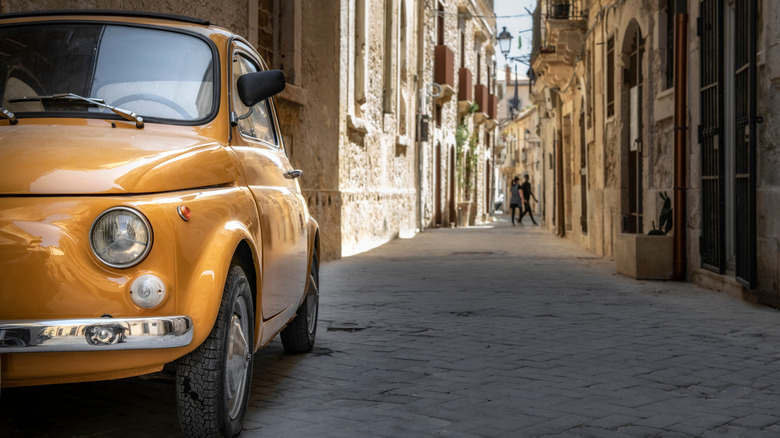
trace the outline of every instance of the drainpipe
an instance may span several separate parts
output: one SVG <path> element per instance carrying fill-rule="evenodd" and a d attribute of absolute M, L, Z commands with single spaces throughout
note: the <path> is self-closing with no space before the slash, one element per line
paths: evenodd
<path fill-rule="evenodd" d="M 686 204 L 687 164 L 686 160 L 687 146 L 687 129 L 686 125 L 687 105 L 687 34 L 688 16 L 686 12 L 687 2 L 678 0 L 675 21 L 675 78 L 674 147 L 675 160 L 674 167 L 674 194 L 673 221 L 674 225 L 673 246 L 673 280 L 682 281 L 686 280 L 687 268 L 686 219 L 687 211 Z"/>

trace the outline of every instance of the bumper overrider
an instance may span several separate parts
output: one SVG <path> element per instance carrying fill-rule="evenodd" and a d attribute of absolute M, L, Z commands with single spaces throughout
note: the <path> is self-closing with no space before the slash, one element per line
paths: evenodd
<path fill-rule="evenodd" d="M 190 345 L 193 335 L 193 321 L 187 316 L 171 316 L 169 317 L 68 319 L 58 320 L 0 320 L 0 354 L 9 353 L 56 352 L 120 350 L 172 348 Z"/>

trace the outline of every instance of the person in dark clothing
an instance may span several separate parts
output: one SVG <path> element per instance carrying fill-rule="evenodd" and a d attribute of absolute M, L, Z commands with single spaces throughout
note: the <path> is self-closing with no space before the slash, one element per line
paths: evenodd
<path fill-rule="evenodd" d="M 534 198 L 534 201 L 538 203 L 538 201 L 535 197 L 532 191 L 531 185 L 529 181 L 529 176 L 525 174 L 524 178 L 524 182 L 520 186 L 522 194 L 523 204 L 523 208 L 521 208 L 521 213 L 518 222 L 522 224 L 522 218 L 527 212 L 534 225 L 538 225 L 537 224 L 532 214 L 530 203 L 530 198 Z"/>
<path fill-rule="evenodd" d="M 519 177 L 513 177 L 512 184 L 510 190 L 511 197 L 510 200 L 510 204 L 512 223 L 513 227 L 515 224 L 515 209 L 518 209 L 522 214 L 522 206 L 524 201 L 523 194 L 521 186 L 519 182 Z"/>

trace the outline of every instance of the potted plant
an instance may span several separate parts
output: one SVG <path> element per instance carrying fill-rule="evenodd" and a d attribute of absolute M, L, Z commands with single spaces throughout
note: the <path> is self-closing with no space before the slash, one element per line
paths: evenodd
<path fill-rule="evenodd" d="M 473 103 L 469 108 L 456 129 L 455 138 L 456 147 L 457 177 L 458 187 L 461 194 L 461 200 L 458 204 L 459 215 L 458 220 L 459 226 L 466 226 L 474 223 L 472 216 L 472 208 L 471 193 L 473 189 L 474 176 L 477 168 L 477 136 L 471 132 L 468 118 L 474 114 L 479 108 L 477 104 Z"/>
<path fill-rule="evenodd" d="M 647 234 L 622 233 L 617 236 L 616 256 L 617 268 L 618 273 L 637 279 L 669 280 L 672 276 L 673 264 L 672 260 L 673 254 L 673 237 L 667 233 L 672 229 L 672 217 L 671 200 L 664 191 L 658 194 L 663 202 L 660 214 L 658 228 L 653 220 L 652 224 L 653 229 Z"/>

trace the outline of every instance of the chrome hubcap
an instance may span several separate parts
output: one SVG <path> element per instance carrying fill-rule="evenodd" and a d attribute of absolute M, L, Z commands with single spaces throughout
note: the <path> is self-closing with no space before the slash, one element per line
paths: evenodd
<path fill-rule="evenodd" d="M 249 330 L 247 304 L 241 296 L 234 302 L 232 315 L 228 330 L 228 341 L 226 363 L 225 388 L 227 407 L 230 418 L 236 418 L 240 412 L 246 388 L 246 379 L 251 357 L 247 340 L 245 333 Z"/>

